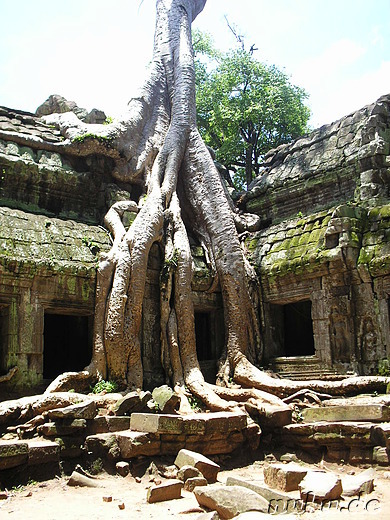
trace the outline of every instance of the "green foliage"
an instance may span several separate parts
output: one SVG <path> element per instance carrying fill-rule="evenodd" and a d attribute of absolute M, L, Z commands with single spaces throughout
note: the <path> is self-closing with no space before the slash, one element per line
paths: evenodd
<path fill-rule="evenodd" d="M 111 124 L 115 121 L 114 120 L 111 116 L 107 116 L 104 122 L 102 123 L 105 125 Z"/>
<path fill-rule="evenodd" d="M 97 255 L 98 254 L 100 250 L 100 246 L 95 242 L 87 237 L 83 237 L 82 239 L 82 243 L 88 247 L 93 255 Z"/>
<path fill-rule="evenodd" d="M 205 407 L 204 403 L 197 397 L 192 394 L 188 396 L 188 400 L 192 410 L 197 413 L 199 413 L 205 411 Z"/>
<path fill-rule="evenodd" d="M 102 392 L 110 393 L 115 392 L 118 390 L 118 384 L 114 381 L 110 381 L 100 380 L 93 386 L 91 390 L 93 394 L 98 394 Z"/>
<path fill-rule="evenodd" d="M 92 475 L 98 475 L 98 474 L 103 472 L 104 467 L 103 464 L 103 460 L 100 458 L 96 458 L 91 462 L 89 466 L 89 470 Z"/>
<path fill-rule="evenodd" d="M 378 375 L 381 376 L 387 377 L 390 376 L 390 360 L 385 358 L 385 359 L 380 360 L 378 363 Z"/>
<path fill-rule="evenodd" d="M 209 35 L 195 31 L 193 38 L 195 56 L 197 116 L 199 129 L 205 142 L 216 151 L 216 159 L 236 174 L 234 180 L 238 190 L 248 184 L 259 172 L 264 155 L 271 149 L 288 142 L 306 133 L 310 112 L 304 103 L 307 97 L 306 92 L 301 88 L 292 84 L 286 74 L 274 66 L 262 63 L 253 57 L 253 45 L 249 52 L 242 47 L 223 53 L 215 49 Z"/>
<path fill-rule="evenodd" d="M 168 280 L 169 274 L 172 269 L 176 269 L 177 265 L 178 265 L 179 253 L 177 249 L 174 249 L 173 254 L 169 257 L 165 258 L 163 266 L 161 272 L 160 276 L 160 280 L 163 284 L 164 283 Z"/>

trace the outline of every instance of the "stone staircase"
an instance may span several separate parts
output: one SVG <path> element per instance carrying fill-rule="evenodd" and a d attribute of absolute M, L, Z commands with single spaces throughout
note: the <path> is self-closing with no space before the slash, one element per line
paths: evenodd
<path fill-rule="evenodd" d="M 346 375 L 339 374 L 336 370 L 322 363 L 320 359 L 315 356 L 299 356 L 295 357 L 278 357 L 273 359 L 271 363 L 272 370 L 277 373 L 280 377 L 295 380 L 308 380 L 315 379 L 335 381 L 345 379 Z"/>

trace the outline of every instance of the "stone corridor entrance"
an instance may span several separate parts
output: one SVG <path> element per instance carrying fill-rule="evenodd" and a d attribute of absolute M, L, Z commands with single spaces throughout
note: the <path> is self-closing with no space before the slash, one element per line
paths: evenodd
<path fill-rule="evenodd" d="M 46 311 L 44 316 L 43 359 L 43 378 L 50 380 L 67 371 L 79 371 L 90 363 L 92 352 L 92 317 L 63 314 L 56 314 L 53 312 Z"/>

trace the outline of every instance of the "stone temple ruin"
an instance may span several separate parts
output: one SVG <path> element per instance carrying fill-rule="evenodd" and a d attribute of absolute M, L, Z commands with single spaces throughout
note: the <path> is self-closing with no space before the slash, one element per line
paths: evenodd
<path fill-rule="evenodd" d="M 265 400 L 264 409 L 251 411 L 250 398 L 239 410 L 211 413 L 176 413 L 178 396 L 164 385 L 165 379 L 160 357 L 160 273 L 163 259 L 156 243 L 149 257 L 141 337 L 145 387 L 143 391 L 89 395 L 72 392 L 46 393 L 0 403 L 0 488 L 71 473 L 68 485 L 96 485 L 83 468 L 100 468 L 124 477 L 155 457 L 176 457 L 175 466 L 154 465 L 159 483 L 148 490 L 148 503 L 180 497 L 182 488 L 193 492 L 200 506 L 217 510 L 227 497 L 231 507 L 229 519 L 240 510 L 281 511 L 280 504 L 299 503 L 286 492 L 297 493 L 305 505 L 311 492 L 324 501 L 372 493 L 373 474 L 360 473 L 351 484 L 329 472 L 316 474 L 301 465 L 272 464 L 261 469 L 262 481 L 228 478 L 226 486 L 216 483 L 219 466 L 215 461 L 243 447 L 240 460 L 259 448 L 263 450 L 279 447 L 279 461 L 320 460 L 389 466 L 390 456 L 390 397 L 386 395 L 330 399 L 324 394 L 312 394 L 313 403 L 290 395 L 277 405 Z M 365 375 L 378 374 L 378 364 L 390 358 L 390 176 L 390 94 L 366 107 L 266 155 L 261 173 L 245 194 L 232 194 L 241 210 L 259 215 L 262 223 L 258 231 L 241 233 L 241 243 L 258 275 L 260 290 L 260 314 L 264 366 L 289 379 L 341 379 L 350 374 Z M 113 181 L 111 159 L 99 156 L 77 157 L 59 153 L 56 147 L 64 138 L 38 116 L 52 112 L 72 110 L 88 122 L 101 122 L 105 115 L 98 111 L 88 113 L 54 95 L 34 114 L 0 107 L 0 399 L 41 392 L 59 373 L 82 370 L 91 359 L 97 262 L 100 253 L 111 249 L 111 237 L 101 222 L 113 202 L 131 199 L 137 202 L 142 195 L 140 186 Z M 202 247 L 193 242 L 191 249 L 193 262 L 192 296 L 194 301 L 197 354 L 206 380 L 213 382 L 224 341 L 222 298 Z M 123 220 L 130 225 L 136 215 L 128 211 Z M 26 136 L 35 142 L 34 148 L 26 147 Z M 190 460 L 192 478 L 184 476 Z M 328 479 L 335 481 L 325 491 L 323 485 Z M 0 498 L 9 499 L 8 491 L 0 492 Z"/>
<path fill-rule="evenodd" d="M 371 105 L 268 153 L 260 175 L 252 184 L 250 190 L 238 199 L 239 207 L 262 217 L 262 230 L 241 236 L 249 259 L 255 265 L 261 286 L 261 314 L 264 362 L 283 377 L 295 379 L 323 377 L 336 379 L 345 374 L 376 374 L 380 360 L 390 357 L 389 299 L 390 295 L 390 209 L 389 178 L 390 137 L 390 98 L 387 94 Z M 90 361 L 97 258 L 99 253 L 110 249 L 110 235 L 101 225 L 103 217 L 113 202 L 130 198 L 137 202 L 141 194 L 138 186 L 116 182 L 110 177 L 111 159 L 94 156 L 77 158 L 57 153 L 55 145 L 63 139 L 57 130 L 43 123 L 37 115 L 1 107 L 0 112 L 0 376 L 6 376 L 15 367 L 12 378 L 2 383 L 2 391 L 32 392 L 44 387 L 61 372 L 81 370 Z M 202 247 L 194 244 L 192 248 L 194 275 L 192 281 L 198 356 L 205 378 L 211 381 L 215 375 L 217 360 L 224 342 L 223 311 L 218 287 L 213 287 L 213 280 Z M 159 348 L 159 277 L 161 262 L 159 250 L 155 244 L 149 263 L 142 332 L 142 345 L 145 387 L 150 389 L 164 383 Z M 52 143 L 52 151 L 28 148 L 23 143 L 23 134 L 37 142 Z M 125 216 L 129 225 L 135 214 Z"/>

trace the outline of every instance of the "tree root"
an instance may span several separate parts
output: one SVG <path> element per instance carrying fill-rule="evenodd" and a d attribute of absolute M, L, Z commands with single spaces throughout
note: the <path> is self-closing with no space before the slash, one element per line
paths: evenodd
<path fill-rule="evenodd" d="M 0 376 L 0 383 L 9 382 L 15 375 L 18 371 L 18 367 L 16 366 L 10 369 L 7 374 Z"/>
<path fill-rule="evenodd" d="M 245 357 L 241 357 L 234 367 L 234 381 L 247 387 L 251 387 L 259 389 L 282 398 L 288 397 L 294 393 L 306 389 L 314 392 L 323 393 L 327 393 L 332 396 L 351 395 L 362 393 L 373 392 L 386 393 L 387 386 L 390 382 L 390 378 L 377 376 L 358 376 L 347 378 L 341 381 L 324 381 L 320 380 L 304 381 L 299 381 L 284 379 L 276 379 L 271 377 L 251 364 Z"/>

